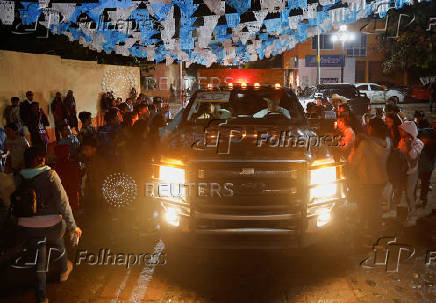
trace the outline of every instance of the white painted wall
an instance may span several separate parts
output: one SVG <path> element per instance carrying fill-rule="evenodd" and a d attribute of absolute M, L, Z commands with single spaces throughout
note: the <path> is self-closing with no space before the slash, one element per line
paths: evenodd
<path fill-rule="evenodd" d="M 298 66 L 299 66 L 298 71 L 299 83 L 302 88 L 307 86 L 311 86 L 316 85 L 317 79 L 317 67 L 305 67 L 305 59 L 304 59 L 299 59 Z M 344 82 L 349 83 L 355 83 L 355 58 L 346 57 L 344 69 Z M 341 73 L 341 67 L 321 67 L 321 78 L 337 78 L 340 83 Z"/>

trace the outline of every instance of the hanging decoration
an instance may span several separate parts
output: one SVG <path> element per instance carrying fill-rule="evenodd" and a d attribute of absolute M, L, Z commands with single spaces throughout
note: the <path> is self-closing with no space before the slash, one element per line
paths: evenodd
<path fill-rule="evenodd" d="M 184 61 L 188 64 L 197 63 L 208 66 L 215 62 L 226 65 L 239 64 L 277 54 L 292 48 L 297 44 L 318 33 L 328 32 L 342 24 L 352 23 L 369 16 L 384 17 L 390 9 L 398 9 L 405 5 L 412 5 L 423 0 L 261 0 L 256 3 L 248 0 L 150 0 L 146 1 L 128 0 L 110 0 L 58 2 L 47 0 L 40 0 L 36 2 L 0 0 L 0 21 L 3 26 L 10 26 L 12 31 L 17 34 L 27 34 L 42 26 L 54 34 L 67 36 L 71 41 L 76 40 L 84 46 L 96 51 L 145 58 L 150 61 L 171 63 L 177 61 Z"/>

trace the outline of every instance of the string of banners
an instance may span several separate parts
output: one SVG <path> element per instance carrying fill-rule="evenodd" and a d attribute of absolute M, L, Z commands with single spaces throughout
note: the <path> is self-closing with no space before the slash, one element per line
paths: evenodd
<path fill-rule="evenodd" d="M 97 51 L 146 58 L 150 61 L 171 63 L 177 61 L 184 61 L 188 64 L 197 63 L 208 66 L 215 62 L 226 65 L 234 65 L 269 57 L 283 52 L 312 36 L 331 31 L 333 27 L 343 24 L 352 23 L 369 16 L 385 17 L 389 10 L 429 0 L 323 0 L 316 1 L 306 0 L 228 0 L 151 0 L 145 1 L 123 0 L 108 0 L 80 1 L 68 3 L 64 0 L 15 1 L 0 1 L 0 20 L 3 25 L 10 26 L 12 31 L 17 34 L 27 34 L 42 28 L 48 33 L 67 36 L 71 41 L 78 40 L 81 45 Z"/>

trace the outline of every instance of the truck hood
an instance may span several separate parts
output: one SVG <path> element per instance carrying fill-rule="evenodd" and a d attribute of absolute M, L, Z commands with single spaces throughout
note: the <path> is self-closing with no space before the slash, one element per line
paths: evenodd
<path fill-rule="evenodd" d="M 256 159 L 260 160 L 265 159 L 273 159 L 304 160 L 309 159 L 324 158 L 328 155 L 328 151 L 325 145 L 316 143 L 319 137 L 305 125 L 283 125 L 247 124 L 242 125 L 234 124 L 230 125 L 224 124 L 206 127 L 197 125 L 180 127 L 169 134 L 163 140 L 163 146 L 167 147 L 163 152 L 164 155 L 172 158 L 180 159 L 184 161 L 204 159 Z"/>

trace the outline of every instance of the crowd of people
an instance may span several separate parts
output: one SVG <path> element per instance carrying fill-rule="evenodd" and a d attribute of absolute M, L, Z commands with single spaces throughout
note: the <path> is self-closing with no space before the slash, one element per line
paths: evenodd
<path fill-rule="evenodd" d="M 5 204 L 11 196 L 18 196 L 24 191 L 22 187 L 31 183 L 36 193 L 37 207 L 31 217 L 21 217 L 16 209 L 20 237 L 34 247 L 38 244 L 38 267 L 45 268 L 46 245 L 53 245 L 60 249 L 65 249 L 63 238 L 67 230 L 79 237 L 83 231 L 75 224 L 83 210 L 81 199 L 86 193 L 95 189 L 94 181 L 98 165 L 105 166 L 112 161 L 121 166 L 120 159 L 131 159 L 144 148 L 144 154 L 151 153 L 157 144 L 159 127 L 163 126 L 171 116 L 168 105 L 160 98 L 149 98 L 142 94 L 137 95 L 134 88 L 124 103 L 120 97 L 115 98 L 112 92 L 103 93 L 101 103 L 104 120 L 101 126 L 96 127 L 91 113 L 84 111 L 77 113 L 76 103 L 73 91 L 69 90 L 64 98 L 58 91 L 50 105 L 50 110 L 53 116 L 56 142 L 51 143 L 47 129 L 50 125 L 47 115 L 33 97 L 33 92 L 27 91 L 25 100 L 20 102 L 18 97 L 11 97 L 11 104 L 7 106 L 3 114 L 5 128 L 0 128 L 0 183 L 12 185 L 7 188 L 2 187 L 2 199 Z M 44 271 L 38 271 L 36 277 L 36 293 L 38 302 L 47 302 L 45 287 L 46 279 Z M 64 253 L 60 281 L 66 281 L 72 269 L 72 263 L 68 261 Z M 5 222 L 9 205 L 3 205 L 1 223 Z M 10 214 L 15 211 L 10 207 Z M 13 204 L 13 198 L 9 201 Z"/>
<path fill-rule="evenodd" d="M 375 114 L 368 113 L 363 115 L 361 121 L 354 116 L 346 103 L 339 103 L 335 109 L 337 113 L 336 127 L 342 137 L 338 156 L 348 161 L 347 174 L 348 183 L 352 200 L 356 202 L 363 232 L 370 235 L 380 233 L 383 227 L 382 219 L 395 218 L 402 221 L 405 227 L 415 226 L 418 219 L 431 214 L 432 209 L 428 202 L 428 195 L 431 185 L 430 181 L 436 158 L 436 138 L 435 129 L 422 111 L 415 111 L 413 120 L 409 120 L 399 107 L 393 104 L 388 104 L 382 109 L 378 109 Z M 407 201 L 406 209 L 407 214 L 406 218 L 400 218 L 401 201 Z M 383 212 L 383 201 L 387 201 L 386 205 L 387 209 Z M 323 101 L 319 100 L 318 106 L 322 106 Z"/>

